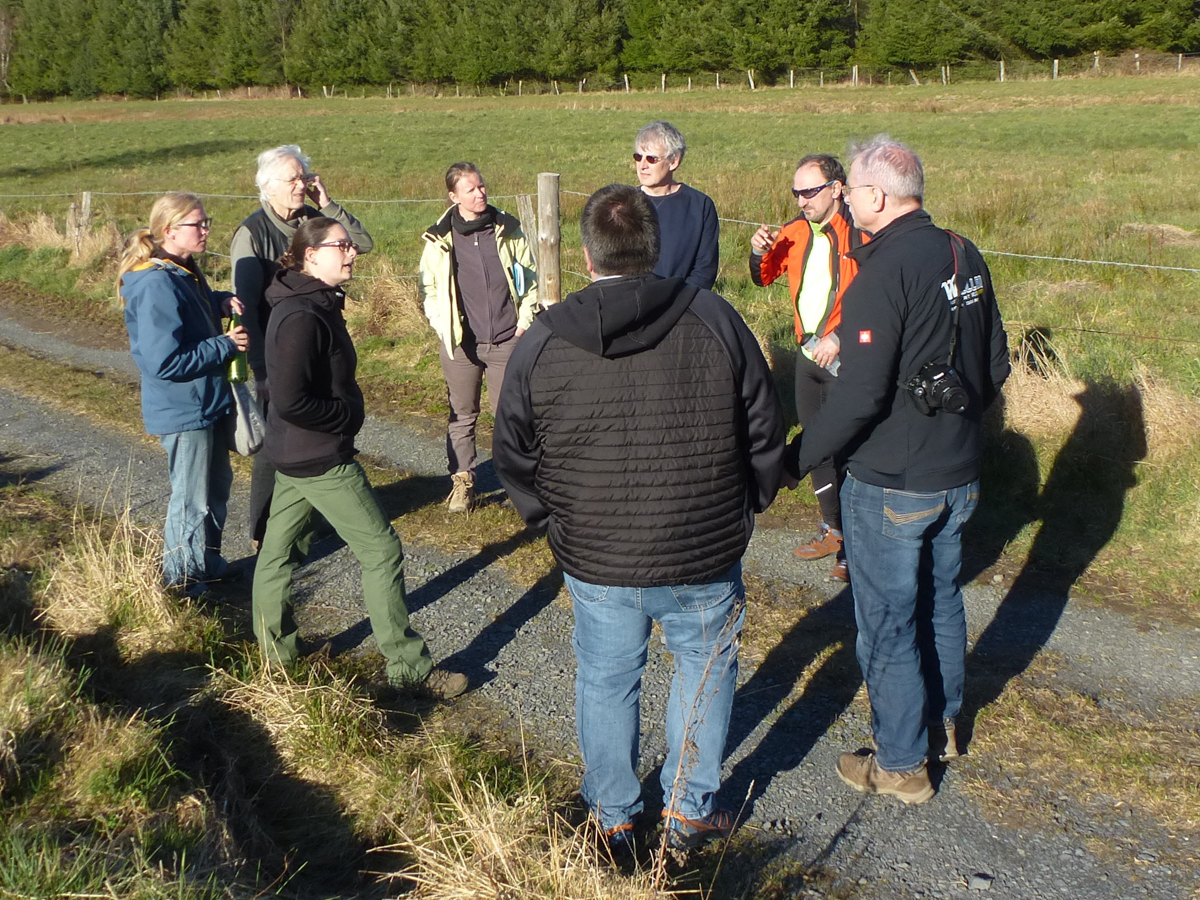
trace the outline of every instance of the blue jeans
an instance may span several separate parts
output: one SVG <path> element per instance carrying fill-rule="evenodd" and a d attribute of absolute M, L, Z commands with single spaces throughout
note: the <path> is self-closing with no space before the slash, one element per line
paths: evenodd
<path fill-rule="evenodd" d="M 959 577 L 962 560 L 961 541 L 963 528 L 978 504 L 978 481 L 946 491 L 916 492 L 886 489 L 848 477 L 841 491 L 845 546 L 849 563 L 858 631 L 857 657 L 869 691 L 878 764 L 887 771 L 912 771 L 926 760 L 928 748 L 927 722 L 957 715 L 962 703 L 967 629 Z"/>
<path fill-rule="evenodd" d="M 172 490 L 165 522 L 163 572 L 165 582 L 169 585 L 200 583 L 223 574 L 229 565 L 220 552 L 222 535 L 233 478 L 224 426 L 219 423 L 203 429 L 160 435 L 159 440 L 167 454 L 169 476 Z"/>
<path fill-rule="evenodd" d="M 653 620 L 659 622 L 676 664 L 667 713 L 667 755 L 661 775 L 665 807 L 692 819 L 710 814 L 720 782 L 721 764 L 738 670 L 738 653 L 745 612 L 744 589 L 739 562 L 721 580 L 707 584 L 649 588 L 598 586 L 563 576 L 573 599 L 575 619 L 574 646 L 577 659 L 576 704 L 578 740 L 585 767 L 581 795 L 606 829 L 629 821 L 643 809 L 636 769 L 639 751 L 640 691 Z"/>

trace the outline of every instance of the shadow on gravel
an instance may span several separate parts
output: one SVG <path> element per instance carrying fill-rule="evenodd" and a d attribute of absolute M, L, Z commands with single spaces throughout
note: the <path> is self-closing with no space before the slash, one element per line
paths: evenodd
<path fill-rule="evenodd" d="M 49 477 L 62 468 L 63 464 L 59 463 L 32 469 L 26 469 L 21 466 L 28 458 L 19 455 L 0 453 L 0 487 L 37 483 Z"/>
<path fill-rule="evenodd" d="M 465 673 L 474 687 L 489 682 L 497 676 L 488 666 L 516 636 L 518 631 L 551 603 L 563 587 L 562 570 L 557 565 L 533 585 L 508 609 L 483 628 L 470 644 L 453 654 L 442 663 L 446 668 Z M 469 562 L 479 559 L 493 547 L 507 548 L 492 558 L 499 558 L 524 543 L 539 537 L 538 533 L 527 530 L 507 541 L 487 548 Z M 449 575 L 453 569 L 438 578 Z"/>
<path fill-rule="evenodd" d="M 785 709 L 752 751 L 734 766 L 723 787 L 728 802 L 738 807 L 746 797 L 747 816 L 778 773 L 792 769 L 799 764 L 851 703 L 862 681 L 855 655 L 856 632 L 852 596 L 848 587 L 801 618 L 769 653 L 750 680 L 737 690 L 726 747 L 732 751 L 745 742 L 759 725 L 790 697 L 809 666 L 822 659 L 798 698 Z"/>
<path fill-rule="evenodd" d="M 1068 602 L 1071 589 L 1115 533 L 1122 516 L 1126 492 L 1136 484 L 1135 466 L 1148 452 L 1141 395 L 1136 386 L 1089 382 L 1076 399 L 1082 411 L 1075 429 L 1061 449 L 1039 497 L 1037 510 L 1041 525 L 1025 565 L 967 659 L 968 686 L 960 742 L 969 739 L 977 712 L 997 699 L 1010 679 L 1022 674 L 1051 637 Z"/>
<path fill-rule="evenodd" d="M 214 154 L 232 153 L 254 150 L 260 145 L 258 141 L 236 140 L 225 140 L 202 141 L 160 148 L 153 150 L 139 149 L 80 159 L 71 156 L 55 163 L 37 166 L 15 165 L 0 169 L 0 178 L 39 177 L 83 170 L 104 168 L 123 169 L 167 161 L 182 161 L 204 158 Z"/>

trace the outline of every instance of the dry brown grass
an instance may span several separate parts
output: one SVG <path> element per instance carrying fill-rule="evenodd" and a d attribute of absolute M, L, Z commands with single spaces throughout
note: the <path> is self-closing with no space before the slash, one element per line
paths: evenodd
<path fill-rule="evenodd" d="M 1058 816 L 1054 805 L 1064 796 L 1101 820 L 1129 814 L 1151 820 L 1171 835 L 1193 842 L 1200 840 L 1200 731 L 1196 727 L 1193 703 L 1164 703 L 1153 711 L 1106 702 L 1064 686 L 1055 680 L 1056 661 L 1044 654 L 1023 674 L 1010 681 L 997 701 L 978 715 L 970 752 L 976 763 L 966 770 L 965 788 L 1001 819 L 1009 822 L 1052 821 Z M 997 787 L 997 778 L 1003 778 L 1005 787 Z"/>
<path fill-rule="evenodd" d="M 109 630 L 123 660 L 131 662 L 151 652 L 200 652 L 212 635 L 215 623 L 188 601 L 179 599 L 163 587 L 159 566 L 162 550 L 161 537 L 135 523 L 127 507 L 113 523 L 77 508 L 73 525 L 73 541 L 57 551 L 46 590 L 39 599 L 39 615 L 59 633 L 71 639 Z"/>
<path fill-rule="evenodd" d="M 513 798 L 500 799 L 483 778 L 468 784 L 457 777 L 451 754 L 441 747 L 435 749 L 428 774 L 448 784 L 448 795 L 441 808 L 431 809 L 418 834 L 405 829 L 397 848 L 415 857 L 416 864 L 401 875 L 416 885 L 412 896 L 425 900 L 605 900 L 619 896 L 631 900 L 664 900 L 671 895 L 656 888 L 653 872 L 640 872 L 625 878 L 596 856 L 601 837 L 592 823 L 576 830 L 563 820 L 545 791 L 527 778 L 526 788 Z"/>
<path fill-rule="evenodd" d="M 360 302 L 351 310 L 360 334 L 379 337 L 394 337 L 412 334 L 422 334 L 429 331 L 415 278 L 401 276 L 392 261 L 385 257 L 372 258 L 371 273 L 353 284 L 352 297 Z"/>
<path fill-rule="evenodd" d="M 23 767 L 28 759 L 39 755 L 44 745 L 70 717 L 75 700 L 75 686 L 62 660 L 41 655 L 29 647 L 6 642 L 0 644 L 0 798 L 20 780 Z"/>
<path fill-rule="evenodd" d="M 88 278 L 98 278 L 97 270 L 102 270 L 106 275 L 111 267 L 111 278 L 115 278 L 116 269 L 115 265 L 122 243 L 122 237 L 114 222 L 106 221 L 95 227 L 85 229 L 77 241 L 66 228 L 60 232 L 55 220 L 44 212 L 38 212 L 30 218 L 14 221 L 0 213 L 0 247 L 18 245 L 33 249 L 52 248 L 69 252 L 71 265 L 91 267 Z M 106 260 L 110 264 L 98 266 L 92 265 L 98 260 Z"/>
<path fill-rule="evenodd" d="M 421 803 L 421 790 L 404 763 L 412 754 L 401 737 L 386 728 L 380 710 L 354 690 L 349 681 L 331 673 L 310 671 L 294 679 L 274 666 L 263 666 L 244 678 L 221 670 L 214 674 L 213 689 L 222 702 L 243 713 L 265 729 L 288 770 L 300 778 L 327 788 L 354 819 L 356 832 L 373 840 L 395 838 L 394 819 L 398 812 Z"/>
<path fill-rule="evenodd" d="M 1155 246 L 1193 246 L 1200 245 L 1200 235 L 1177 226 L 1168 224 L 1132 223 L 1125 223 L 1119 228 L 1122 233 L 1145 236 Z"/>

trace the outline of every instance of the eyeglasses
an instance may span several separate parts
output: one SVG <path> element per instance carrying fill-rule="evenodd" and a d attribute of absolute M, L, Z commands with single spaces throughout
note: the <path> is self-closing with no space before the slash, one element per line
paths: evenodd
<path fill-rule="evenodd" d="M 302 183 L 306 184 L 312 182 L 313 175 L 309 174 L 300 175 L 290 178 L 276 178 L 275 180 L 288 185 L 294 185 Z"/>
<path fill-rule="evenodd" d="M 350 240 L 325 242 L 315 245 L 318 247 L 334 247 L 338 249 L 343 253 L 347 253 L 352 249 L 357 250 L 357 246 Z"/>
<path fill-rule="evenodd" d="M 176 223 L 176 227 L 192 227 L 196 228 L 200 231 L 211 231 L 211 226 L 213 221 L 211 217 L 209 217 L 195 222 L 184 222 Z"/>
<path fill-rule="evenodd" d="M 648 163 L 652 165 L 657 164 L 664 157 L 648 154 L 644 154 L 637 152 L 633 152 L 633 158 L 635 162 L 640 162 L 644 159 Z"/>
<path fill-rule="evenodd" d="M 813 199 L 822 191 L 827 188 L 838 182 L 835 180 L 831 180 L 821 185 L 800 189 L 792 188 L 792 193 L 795 198 Z"/>
<path fill-rule="evenodd" d="M 852 186 L 848 185 L 843 189 L 844 193 L 848 193 L 854 190 L 865 188 L 875 188 L 879 186 L 871 184 L 863 184 L 861 185 L 854 185 Z"/>

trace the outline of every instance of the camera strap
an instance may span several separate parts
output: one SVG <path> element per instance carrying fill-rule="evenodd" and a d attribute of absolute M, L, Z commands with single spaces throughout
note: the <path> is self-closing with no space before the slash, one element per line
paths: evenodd
<path fill-rule="evenodd" d="M 962 303 L 959 282 L 960 259 L 958 250 L 961 249 L 965 255 L 965 244 L 962 238 L 954 232 L 947 230 L 954 264 L 954 296 L 949 298 L 952 305 L 952 328 L 947 359 L 947 366 L 953 369 L 959 334 Z"/>

